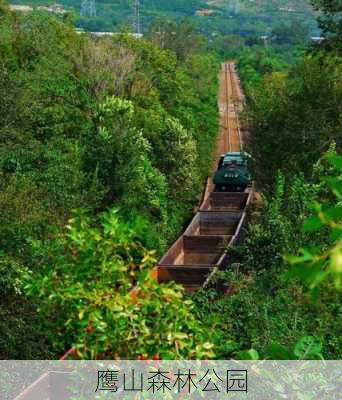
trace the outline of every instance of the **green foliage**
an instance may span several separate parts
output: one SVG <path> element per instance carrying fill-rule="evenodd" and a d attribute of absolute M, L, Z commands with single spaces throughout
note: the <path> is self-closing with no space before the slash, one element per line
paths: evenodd
<path fill-rule="evenodd" d="M 257 360 L 259 359 L 259 355 L 257 351 L 254 349 L 249 349 L 251 350 L 246 350 L 238 352 L 237 354 L 239 359 L 244 360 Z"/>
<path fill-rule="evenodd" d="M 326 228 L 329 230 L 330 242 L 328 247 L 325 243 L 317 248 L 301 248 L 299 256 L 287 256 L 286 258 L 294 267 L 290 272 L 292 276 L 300 277 L 312 290 L 316 289 L 327 279 L 331 277 L 334 282 L 337 289 L 341 289 L 342 267 L 342 210 L 341 206 L 342 194 L 342 156 L 330 155 L 329 159 L 337 171 L 335 175 L 323 178 L 327 185 L 337 198 L 332 204 L 321 204 L 316 202 L 314 205 L 315 210 L 315 214 L 306 220 L 304 227 L 304 232 L 312 232 L 316 233 L 321 230 Z"/>
<path fill-rule="evenodd" d="M 283 254 L 293 249 L 297 249 L 300 243 L 304 243 L 308 240 L 301 228 L 301 226 L 309 212 L 311 204 L 318 193 L 318 188 L 314 185 L 306 184 L 302 175 L 292 177 L 287 183 L 280 172 L 274 190 L 274 191 L 268 198 L 264 197 L 264 207 L 254 214 L 254 223 L 248 227 L 248 233 L 246 236 L 246 246 L 243 250 L 244 262 L 248 270 L 259 271 L 266 275 L 269 271 L 273 269 L 281 271 L 284 266 L 283 258 Z M 274 277 L 270 276 L 270 283 Z"/>
<path fill-rule="evenodd" d="M 1 0 L 0 3 L 0 16 L 2 16 L 9 12 L 8 6 L 8 2 L 5 0 Z"/>
<path fill-rule="evenodd" d="M 24 294 L 25 277 L 29 269 L 18 260 L 0 250 L 0 291 L 2 298 L 0 306 L 0 355 L 1 359 L 8 359 L 9 355 L 14 359 L 21 359 L 24 357 L 31 359 L 36 358 L 38 353 L 42 358 L 48 359 L 52 357 L 46 338 L 43 332 L 36 329 L 38 324 L 34 307 L 27 300 Z"/>
<path fill-rule="evenodd" d="M 319 352 L 308 352 L 305 358 L 314 359 L 321 356 L 327 359 L 340 359 L 342 352 L 342 343 L 339 333 L 339 320 L 342 314 L 340 296 L 330 287 L 326 286 L 318 300 L 314 303 L 301 286 L 294 282 L 289 282 L 280 272 L 269 270 L 267 274 L 261 275 L 257 272 L 251 272 L 245 274 L 230 270 L 216 277 L 226 288 L 225 296 L 212 289 L 208 291 L 199 291 L 193 297 L 196 307 L 196 313 L 206 326 L 208 330 L 212 328 L 212 341 L 215 347 L 216 357 L 220 359 L 263 359 L 267 358 L 276 359 L 294 359 L 301 358 L 298 352 L 294 353 L 295 345 L 307 336 L 314 337 L 314 343 L 320 343 Z"/>
<path fill-rule="evenodd" d="M 201 190 L 201 183 L 207 173 L 211 155 L 207 150 L 213 148 L 217 131 L 217 106 L 215 100 L 217 89 L 217 66 L 215 58 L 198 47 L 195 54 L 184 54 L 177 60 L 176 48 L 163 50 L 150 42 L 123 35 L 95 40 L 85 35 L 78 35 L 68 21 L 41 13 L 18 15 L 6 11 L 0 18 L 0 159 L 0 218 L 1 268 L 7 271 L 0 283 L 2 324 L 0 341 L 4 343 L 12 336 L 8 346 L 2 346 L 4 358 L 27 358 L 51 357 L 49 345 L 34 328 L 28 330 L 28 324 L 37 318 L 32 299 L 28 299 L 21 286 L 23 273 L 41 277 L 42 268 L 48 277 L 54 271 L 42 263 L 48 255 L 56 254 L 59 237 L 63 238 L 65 227 L 73 209 L 86 210 L 95 221 L 102 210 L 118 206 L 122 217 L 128 220 L 143 218 L 145 222 L 141 239 L 146 248 L 155 248 L 157 258 L 167 244 L 177 236 L 184 223 L 190 216 Z M 19 334 L 27 330 L 26 343 L 37 342 L 37 346 L 24 346 L 20 357 L 15 344 L 23 342 L 16 334 L 16 322 Z M 73 338 L 67 335 L 66 340 L 58 344 L 51 335 L 55 355 L 69 347 Z M 45 251 L 31 244 L 44 240 Z M 64 312 L 56 307 L 55 313 L 64 317 Z M 195 31 L 191 28 L 191 37 L 197 40 Z M 16 303 L 21 313 L 12 311 Z M 62 330 L 65 321 L 60 319 Z M 159 290 L 154 286 L 153 293 Z"/>
<path fill-rule="evenodd" d="M 215 351 L 217 359 L 267 359 L 297 359 L 293 352 L 298 341 L 310 335 L 322 344 L 320 352 L 325 359 L 340 359 L 342 352 L 342 342 L 339 333 L 339 320 L 342 314 L 340 296 L 330 287 L 326 287 L 315 304 L 298 283 L 289 281 L 277 271 L 268 270 L 267 274 L 260 275 L 257 271 L 244 274 L 240 267 L 240 272 L 233 267 L 216 278 L 227 288 L 223 294 L 213 289 L 197 292 L 192 298 L 196 305 L 196 312 L 198 317 L 212 332 L 212 341 L 215 347 Z M 318 355 L 312 353 L 306 357 L 316 359 Z"/>
<path fill-rule="evenodd" d="M 261 86 L 253 92 L 251 97 L 249 119 L 253 133 L 250 142 L 250 148 L 255 160 L 256 177 L 262 186 L 269 186 L 274 182 L 276 170 L 281 169 L 287 178 L 299 172 L 303 172 L 306 178 L 310 177 L 313 165 L 324 151 L 328 150 L 329 145 L 332 141 L 336 142 L 338 152 L 341 148 L 341 120 L 339 116 L 341 112 L 341 59 L 329 55 L 323 59 L 309 55 L 286 75 L 277 73 L 266 75 Z"/>
<path fill-rule="evenodd" d="M 308 31 L 308 27 L 303 24 L 299 24 L 293 20 L 289 26 L 283 23 L 275 27 L 272 31 L 272 35 L 271 40 L 276 44 L 283 44 L 298 45 L 302 44 L 302 45 L 308 41 L 309 32 Z"/>
<path fill-rule="evenodd" d="M 315 172 L 314 183 L 306 183 L 303 176 L 294 176 L 288 182 L 279 174 L 274 191 L 265 198 L 263 208 L 253 214 L 253 221 L 248 228 L 244 245 L 230 249 L 231 260 L 237 260 L 238 264 L 230 264 L 227 271 L 219 273 L 216 278 L 219 287 L 224 287 L 224 295 L 212 290 L 199 292 L 194 297 L 198 317 L 214 328 L 213 341 L 216 346 L 216 352 L 220 358 L 256 359 L 261 358 L 284 359 L 316 359 L 320 358 L 337 359 L 341 358 L 342 346 L 338 326 L 342 311 L 340 294 L 328 277 L 335 278 L 335 283 L 339 284 L 340 274 L 339 269 L 341 232 L 340 225 L 340 209 L 339 202 L 327 189 L 332 185 L 338 193 L 340 189 L 340 159 L 332 149 L 314 168 Z M 286 253 L 296 254 L 301 248 L 308 248 L 305 258 L 293 258 L 297 266 L 296 270 L 286 262 L 283 257 Z M 314 302 L 300 279 L 289 279 L 289 276 L 299 278 L 305 277 L 304 283 L 321 289 Z M 320 207 L 319 218 L 313 214 L 311 204 L 319 199 L 325 199 L 331 203 Z M 333 168 L 326 165 L 326 157 L 334 163 Z M 319 182 L 316 177 L 317 172 L 321 178 Z M 305 221 L 306 230 L 301 229 Z"/>
<path fill-rule="evenodd" d="M 294 348 L 294 355 L 295 355 L 297 359 L 301 359 L 301 360 L 318 356 L 319 357 L 321 357 L 322 345 L 321 341 L 316 338 L 308 336 L 309 337 L 304 337 L 299 340 L 296 344 Z"/>
<path fill-rule="evenodd" d="M 284 346 L 274 343 L 267 346 L 265 351 L 268 359 L 277 360 L 304 360 L 323 359 L 322 353 L 322 344 L 321 340 L 312 336 L 304 336 L 297 341 L 292 350 Z M 259 360 L 259 355 L 257 351 L 253 349 L 249 350 L 240 352 L 238 354 L 239 358 L 248 360 L 250 359 Z"/>
<path fill-rule="evenodd" d="M 51 358 L 74 346 L 79 358 L 211 358 L 215 355 L 219 358 L 288 358 L 295 359 L 340 358 L 342 345 L 338 333 L 341 310 L 340 295 L 331 284 L 332 278 L 339 287 L 341 271 L 340 207 L 325 185 L 317 181 L 317 176 L 327 175 L 326 181 L 339 201 L 341 194 L 339 173 L 325 175 L 324 162 L 315 163 L 333 140 L 341 150 L 341 80 L 338 8 L 334 2 L 316 1 L 323 14 L 321 24 L 327 39 L 315 54 L 308 54 L 300 63 L 288 70 L 301 55 L 308 35 L 315 30 L 309 11 L 301 0 L 296 6 L 307 14 L 288 13 L 279 17 L 279 3 L 240 1 L 240 8 L 217 1 L 212 17 L 196 17 L 201 31 L 212 37 L 208 45 L 190 18 L 198 8 L 208 7 L 205 2 L 166 1 L 145 1 L 143 19 L 146 30 L 152 20 L 165 14 L 182 22 L 158 19 L 149 28 L 146 40 L 137 40 L 126 34 L 96 40 L 74 33 L 72 14 L 54 17 L 38 12 L 23 16 L 10 13 L 6 4 L 0 2 L 0 192 L 0 295 L 1 358 Z M 165 246 L 177 236 L 183 223 L 190 215 L 209 167 L 217 129 L 217 57 L 205 52 L 204 45 L 226 58 L 238 57 L 240 73 L 248 95 L 249 111 L 247 118 L 253 133 L 249 144 L 254 157 L 257 180 L 265 190 L 264 210 L 255 214 L 244 246 L 231 251 L 231 256 L 240 262 L 216 277 L 227 290 L 223 297 L 214 290 L 198 291 L 192 303 L 175 284 L 159 285 L 150 277 L 150 271 Z M 128 3 L 124 0 L 116 3 L 100 2 L 98 18 L 76 17 L 76 24 L 92 30 L 116 30 L 130 15 Z M 322 289 L 314 303 L 298 279 L 288 280 L 289 271 L 299 271 L 311 289 Z M 291 269 L 283 258 L 283 254 L 297 254 L 304 247 L 304 256 L 293 260 L 301 268 Z M 73 209 L 82 209 L 71 221 L 66 234 L 65 227 Z M 316 212 L 301 230 L 315 200 Z M 340 159 L 335 156 L 333 163 L 340 169 Z M 267 41 L 259 37 L 267 32 Z M 65 7 L 76 5 L 71 1 Z"/>
<path fill-rule="evenodd" d="M 165 18 L 176 21 L 188 18 L 198 24 L 200 31 L 209 37 L 221 34 L 237 34 L 243 37 L 250 36 L 257 37 L 263 35 L 271 28 L 278 25 L 280 20 L 287 25 L 293 23 L 297 25 L 309 25 L 313 32 L 317 29 L 312 8 L 307 0 L 297 0 L 295 6 L 295 12 L 287 12 L 281 9 L 287 6 L 293 7 L 293 3 L 289 0 L 274 0 L 270 1 L 264 0 L 255 1 L 245 0 L 239 0 L 238 5 L 234 7 L 235 2 L 228 2 L 224 0 L 216 0 L 209 4 L 204 0 L 175 0 L 171 1 L 165 0 L 144 0 L 141 5 L 141 19 L 143 32 L 148 32 L 149 26 L 157 20 Z M 117 1 L 101 0 L 96 3 L 97 17 L 92 17 L 85 15 L 80 16 L 81 4 L 80 0 L 62 0 L 63 7 L 69 12 L 75 13 L 76 21 L 76 26 L 91 31 L 107 31 L 120 32 L 132 30 L 133 0 L 121 0 Z M 47 5 L 45 0 L 16 0 L 21 4 L 29 4 L 34 6 Z M 213 12 L 209 15 L 197 15 L 197 11 L 208 8 Z"/>
<path fill-rule="evenodd" d="M 213 356 L 208 338 L 200 323 L 194 318 L 192 301 L 184 299 L 182 289 L 174 284 L 159 285 L 149 276 L 151 267 L 156 263 L 154 252 L 148 251 L 139 242 L 142 220 L 137 220 L 130 224 L 121 222 L 115 209 L 102 215 L 100 227 L 92 227 L 90 219 L 82 215 L 71 219 L 67 237 L 62 237 L 56 245 L 54 254 L 50 254 L 38 273 L 30 276 L 26 287 L 38 307 L 43 329 L 49 331 L 55 350 L 61 351 L 71 345 L 77 350 L 78 358 L 115 358 L 134 359 L 140 356 L 152 358 L 157 355 L 164 359 L 183 358 L 187 359 L 209 357 Z M 44 242 L 34 244 L 43 251 Z M 137 285 L 135 295 L 130 291 Z"/>
<path fill-rule="evenodd" d="M 147 35 L 151 40 L 153 42 L 163 49 L 168 49 L 174 51 L 177 56 L 177 59 L 184 61 L 191 54 L 199 50 L 204 41 L 204 37 L 201 37 L 197 32 L 195 24 L 188 18 L 185 18 L 177 24 L 176 22 L 162 19 L 157 19 L 150 25 L 148 34 Z"/>
<path fill-rule="evenodd" d="M 319 26 L 322 30 L 325 39 L 323 43 L 323 48 L 329 51 L 335 51 L 341 55 L 342 48 L 341 44 L 342 26 L 342 19 L 341 17 L 342 7 L 341 3 L 337 0 L 311 0 L 312 3 L 315 9 L 320 12 L 320 17 L 319 15 L 318 22 Z"/>
<path fill-rule="evenodd" d="M 164 237 L 158 237 L 157 232 L 161 230 L 166 229 L 168 220 L 167 199 L 168 186 L 165 176 L 156 168 L 151 163 L 149 156 L 151 149 L 149 144 L 140 131 L 132 131 L 123 140 L 123 147 L 119 154 L 118 160 L 116 184 L 121 192 L 120 201 L 117 202 L 118 205 L 122 204 L 126 215 L 138 214 L 146 217 L 155 226 L 149 228 L 154 231 L 154 235 L 150 234 L 154 241 L 154 246 L 159 248 L 165 241 Z"/>

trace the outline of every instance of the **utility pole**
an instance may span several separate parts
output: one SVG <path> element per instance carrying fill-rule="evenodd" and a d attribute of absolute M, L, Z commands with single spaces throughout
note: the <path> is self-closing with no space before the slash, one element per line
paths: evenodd
<path fill-rule="evenodd" d="M 83 0 L 81 6 L 81 13 L 80 11 L 81 16 L 95 17 L 96 15 L 96 7 L 95 0 Z"/>
<path fill-rule="evenodd" d="M 140 35 L 141 33 L 141 27 L 140 8 L 140 0 L 134 0 L 134 15 L 133 28 L 133 32 L 136 34 Z"/>

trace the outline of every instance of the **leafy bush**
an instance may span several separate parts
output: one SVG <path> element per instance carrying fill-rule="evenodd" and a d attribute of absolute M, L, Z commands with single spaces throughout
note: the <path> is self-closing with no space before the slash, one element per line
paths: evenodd
<path fill-rule="evenodd" d="M 315 214 L 306 220 L 304 227 L 305 232 L 312 232 L 316 234 L 324 228 L 329 230 L 330 241 L 319 246 L 313 246 L 305 248 L 300 248 L 300 256 L 287 256 L 286 259 L 295 267 L 290 270 L 290 275 L 301 278 L 312 290 L 317 290 L 322 283 L 326 280 L 332 280 L 337 289 L 341 289 L 342 269 L 342 207 L 341 203 L 342 197 L 342 156 L 330 155 L 328 158 L 334 167 L 336 172 L 336 176 L 329 176 L 324 179 L 327 185 L 336 197 L 335 201 L 331 204 L 322 204 L 314 202 Z"/>
<path fill-rule="evenodd" d="M 212 345 L 201 323 L 194 317 L 192 300 L 184 300 L 183 289 L 173 284 L 159 285 L 150 277 L 151 269 L 155 262 L 154 252 L 148 251 L 138 242 L 142 221 L 138 220 L 130 224 L 121 222 L 115 209 L 101 216 L 101 227 L 92 227 L 89 219 L 84 216 L 78 216 L 71 220 L 67 237 L 61 237 L 54 254 L 50 255 L 37 274 L 30 276 L 26 287 L 38 307 L 43 330 L 49 332 L 55 350 L 60 351 L 71 346 L 75 348 L 79 358 L 116 358 L 133 359 L 139 357 L 149 358 L 156 357 L 165 359 L 182 358 L 186 359 L 212 357 Z M 37 251 L 44 243 L 36 243 Z M 138 286 L 133 293 L 134 286 Z"/>

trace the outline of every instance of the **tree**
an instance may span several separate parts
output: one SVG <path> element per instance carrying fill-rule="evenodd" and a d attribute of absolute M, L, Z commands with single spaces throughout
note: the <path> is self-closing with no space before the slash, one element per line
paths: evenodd
<path fill-rule="evenodd" d="M 162 19 L 158 19 L 150 26 L 148 34 L 149 39 L 163 49 L 168 49 L 175 52 L 179 61 L 183 61 L 194 53 L 199 50 L 205 39 L 197 32 L 196 25 L 188 18 L 184 18 L 179 23 Z"/>
<path fill-rule="evenodd" d="M 272 41 L 277 44 L 299 45 L 303 45 L 308 40 L 309 34 L 308 26 L 301 23 L 295 22 L 297 21 L 292 21 L 290 25 L 287 25 L 283 23 L 273 28 L 272 33 Z"/>
<path fill-rule="evenodd" d="M 7 0 L 0 0 L 0 17 L 6 14 L 9 10 L 8 4 Z"/>
<path fill-rule="evenodd" d="M 286 75 L 279 73 L 264 76 L 263 85 L 254 90 L 249 113 L 253 133 L 250 137 L 250 145 L 254 157 L 257 176 L 260 183 L 266 185 L 272 185 L 276 175 L 276 171 L 280 169 L 288 178 L 297 172 L 303 172 L 307 178 L 311 176 L 313 164 L 318 160 L 323 152 L 327 151 L 331 142 L 336 141 L 338 152 L 341 148 L 341 120 L 339 116 L 341 112 L 341 64 L 338 59 L 330 55 L 322 59 L 309 55 Z"/>
<path fill-rule="evenodd" d="M 320 12 L 321 14 L 318 19 L 319 26 L 322 30 L 325 39 L 323 43 L 323 47 L 329 50 L 337 51 L 341 55 L 342 45 L 342 5 L 341 1 L 337 0 L 312 0 L 312 3 L 316 10 Z"/>

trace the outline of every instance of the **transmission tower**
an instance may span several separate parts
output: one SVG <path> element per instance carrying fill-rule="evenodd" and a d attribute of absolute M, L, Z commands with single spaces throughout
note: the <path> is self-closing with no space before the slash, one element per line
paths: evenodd
<path fill-rule="evenodd" d="M 95 0 L 83 0 L 81 6 L 81 10 L 80 14 L 83 16 L 94 17 L 96 16 L 96 7 Z"/>
<path fill-rule="evenodd" d="M 240 4 L 239 0 L 230 0 L 229 2 L 229 6 L 230 12 L 234 14 L 238 14 L 240 10 Z"/>
<path fill-rule="evenodd" d="M 234 9 L 235 7 L 234 11 L 236 15 L 237 14 L 240 12 L 240 2 L 239 0 L 235 0 L 235 5 Z"/>
<path fill-rule="evenodd" d="M 140 8 L 140 0 L 134 0 L 134 15 L 133 28 L 133 32 L 140 35 L 141 33 L 141 27 Z"/>

